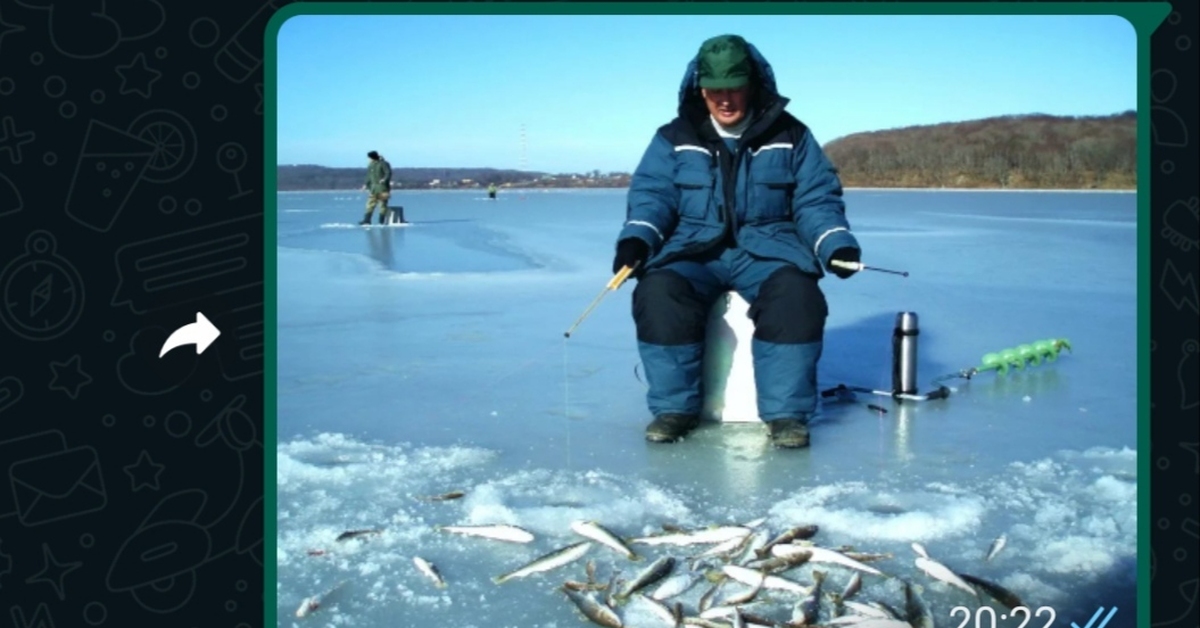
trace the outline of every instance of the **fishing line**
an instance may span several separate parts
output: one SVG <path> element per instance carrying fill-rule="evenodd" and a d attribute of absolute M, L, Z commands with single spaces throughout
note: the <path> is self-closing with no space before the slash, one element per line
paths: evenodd
<path fill-rule="evenodd" d="M 572 448 L 571 439 L 570 410 L 569 383 L 568 337 L 564 337 L 563 342 L 563 379 L 564 401 L 564 419 L 566 426 L 566 443 L 567 471 L 571 470 L 571 452 Z"/>

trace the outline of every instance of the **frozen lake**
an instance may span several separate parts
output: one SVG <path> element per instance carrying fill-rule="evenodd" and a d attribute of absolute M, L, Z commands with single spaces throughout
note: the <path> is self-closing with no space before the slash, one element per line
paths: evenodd
<path fill-rule="evenodd" d="M 891 388 L 891 334 L 897 311 L 920 315 L 919 383 L 928 392 L 933 378 L 976 366 L 984 354 L 1047 338 L 1067 338 L 1074 351 L 1026 370 L 949 380 L 950 399 L 902 404 L 877 396 L 824 404 L 807 451 L 774 451 L 759 424 L 708 424 L 682 443 L 656 446 L 643 440 L 647 415 L 630 310 L 631 282 L 606 298 L 567 341 L 562 335 L 609 280 L 613 240 L 624 218 L 624 190 L 502 191 L 494 202 L 481 191 L 397 192 L 391 205 L 404 205 L 408 227 L 356 228 L 366 197 L 356 192 L 278 193 L 278 475 L 278 626 L 428 626 L 552 628 L 581 625 L 582 617 L 557 587 L 567 580 L 584 581 L 586 560 L 595 560 L 598 579 L 631 578 L 650 561 L 632 562 L 596 543 L 583 559 L 546 573 L 495 585 L 491 578 L 583 538 L 570 530 L 572 521 L 592 518 L 625 538 L 661 532 L 664 524 L 690 528 L 762 521 L 770 535 L 804 523 L 819 526 L 814 544 L 893 556 L 869 563 L 890 577 L 866 574 L 855 600 L 903 607 L 900 581 L 916 584 L 939 627 L 960 625 L 954 606 L 1005 608 L 986 594 L 979 599 L 929 578 L 914 565 L 914 541 L 949 568 L 1006 586 L 1031 608 L 1053 607 L 1057 626 L 1084 625 L 1100 605 L 1119 608 L 1109 627 L 1133 626 L 1136 616 L 1137 482 L 1136 425 L 1136 197 L 1122 193 L 895 191 L 849 190 L 846 211 L 869 265 L 910 271 L 909 278 L 870 272 L 822 282 L 830 303 L 820 384 Z M 536 535 L 525 545 L 447 534 L 440 524 L 517 524 Z M 810 584 L 813 568 L 826 574 L 825 591 L 839 592 L 852 573 L 846 568 L 810 562 L 783 575 Z M 751 606 L 756 614 L 788 620 L 798 594 L 776 591 Z M 667 626 L 637 598 L 617 610 L 628 626 Z M 647 558 L 686 558 L 711 546 L 638 546 Z M 413 566 L 414 555 L 436 564 L 449 585 L 438 589 Z M 690 615 L 709 586 L 703 583 L 678 596 Z M 323 605 L 305 618 L 295 618 L 296 608 L 308 596 L 319 596 Z M 1004 533 L 1008 544 L 993 561 L 982 560 L 990 543 Z M 463 490 L 462 499 L 434 502 L 418 498 Z M 380 532 L 337 542 L 339 533 L 362 528 Z M 726 598 L 748 588 L 729 583 L 717 596 Z M 834 611 L 826 599 L 821 622 Z"/>

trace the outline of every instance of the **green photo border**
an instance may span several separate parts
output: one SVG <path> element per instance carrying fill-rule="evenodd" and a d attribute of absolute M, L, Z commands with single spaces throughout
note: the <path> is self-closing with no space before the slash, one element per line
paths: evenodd
<path fill-rule="evenodd" d="M 263 554 L 265 627 L 278 626 L 277 603 L 277 497 L 276 492 L 277 464 L 277 242 L 276 231 L 277 211 L 277 40 L 280 29 L 289 18 L 302 15 L 851 15 L 1112 15 L 1127 19 L 1137 32 L 1137 255 L 1137 443 L 1138 459 L 1137 626 L 1150 628 L 1150 452 L 1150 360 L 1150 185 L 1150 37 L 1172 10 L 1167 2 L 1140 3 L 1014 2 L 909 2 L 732 3 L 677 2 L 673 3 L 455 2 L 374 3 L 362 2 L 299 2 L 286 5 L 272 16 L 265 31 L 263 64 L 264 180 L 265 201 L 264 214 L 265 293 L 264 298 L 264 449 L 265 465 Z"/>

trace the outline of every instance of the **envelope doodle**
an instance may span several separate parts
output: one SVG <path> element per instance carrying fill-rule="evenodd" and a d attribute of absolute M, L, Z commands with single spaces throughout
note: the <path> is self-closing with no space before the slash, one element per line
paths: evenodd
<path fill-rule="evenodd" d="M 7 467 L 7 479 L 11 486 L 11 491 L 0 491 L 0 518 L 15 514 L 22 525 L 33 526 L 63 520 L 103 509 L 107 503 L 107 495 L 96 450 L 89 446 L 68 448 L 63 433 L 57 430 L 50 430 L 19 438 L 0 442 L 0 465 Z"/>

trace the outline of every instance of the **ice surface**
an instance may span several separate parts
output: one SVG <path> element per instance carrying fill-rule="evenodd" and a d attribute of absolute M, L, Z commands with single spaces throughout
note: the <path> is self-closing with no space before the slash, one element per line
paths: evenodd
<path fill-rule="evenodd" d="M 623 190 L 504 191 L 492 202 L 480 192 L 397 192 L 391 204 L 404 206 L 408 227 L 358 228 L 365 197 L 347 192 L 278 194 L 278 539 L 278 626 L 471 626 L 543 628 L 581 625 L 579 613 L 556 588 L 566 580 L 584 581 L 586 560 L 596 561 L 598 581 L 633 577 L 642 567 L 597 544 L 580 562 L 497 586 L 490 579 L 578 539 L 569 523 L 590 518 L 627 537 L 658 532 L 663 524 L 691 527 L 743 523 L 762 516 L 773 533 L 801 523 L 819 525 L 818 544 L 893 555 L 872 565 L 897 578 L 864 577 L 862 599 L 899 600 L 899 577 L 919 585 L 940 626 L 960 623 L 948 611 L 978 602 L 918 572 L 910 542 L 921 541 L 937 561 L 1012 589 L 1032 608 L 1054 606 L 1058 624 L 1085 623 L 1098 605 L 1121 607 L 1110 626 L 1132 625 L 1136 595 L 1136 201 L 1133 194 L 847 190 L 848 214 L 869 265 L 910 271 L 908 279 L 869 272 L 822 282 L 831 305 L 820 384 L 890 388 L 892 325 L 899 310 L 920 315 L 918 380 L 926 390 L 935 377 L 978 365 L 983 354 L 1046 338 L 1067 337 L 1074 350 L 1055 361 L 1008 373 L 952 380 L 949 400 L 899 404 L 880 396 L 824 405 L 808 451 L 771 450 L 759 424 L 708 424 L 682 443 L 664 447 L 643 441 L 646 412 L 630 313 L 631 282 L 606 298 L 566 341 L 563 333 L 608 282 L 614 237 L 625 215 Z M 439 524 L 519 524 L 537 537 L 527 545 L 448 535 Z M 619 609 L 631 626 L 658 626 L 653 611 L 633 602 Z M 436 564 L 450 586 L 439 590 L 413 566 L 413 555 Z M 707 548 L 636 547 L 649 561 L 669 551 L 681 559 Z M 841 590 L 851 573 L 822 564 L 829 590 Z M 294 611 L 307 596 L 319 596 L 322 608 L 299 620 Z M 710 585 L 703 581 L 678 598 L 690 610 Z M 1009 541 L 995 560 L 982 560 L 991 541 L 1003 532 Z M 787 616 L 794 599 L 760 603 Z M 463 490 L 462 499 L 437 502 L 422 498 Z M 348 529 L 380 532 L 336 542 Z M 787 575 L 808 582 L 812 565 Z"/>

